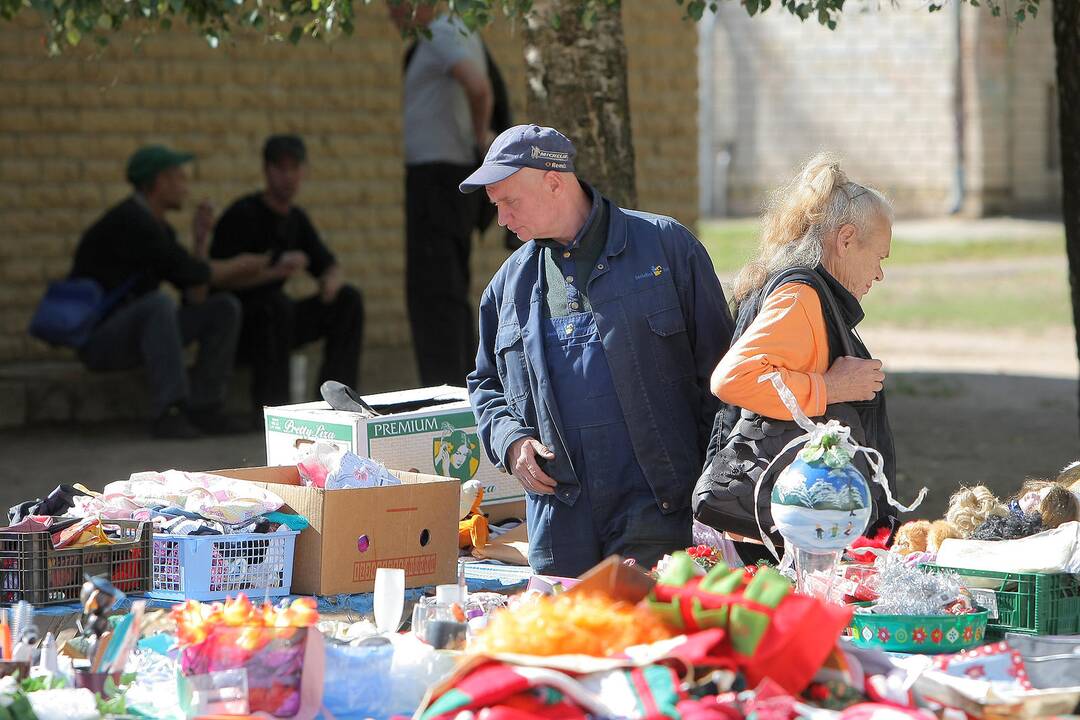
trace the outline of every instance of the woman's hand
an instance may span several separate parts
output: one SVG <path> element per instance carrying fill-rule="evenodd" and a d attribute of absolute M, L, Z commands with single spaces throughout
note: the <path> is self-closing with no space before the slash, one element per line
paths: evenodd
<path fill-rule="evenodd" d="M 842 356 L 838 358 L 824 375 L 826 390 L 826 402 L 830 404 L 840 402 L 864 401 L 873 399 L 874 395 L 883 388 L 884 374 L 882 370 L 882 363 L 878 360 Z"/>

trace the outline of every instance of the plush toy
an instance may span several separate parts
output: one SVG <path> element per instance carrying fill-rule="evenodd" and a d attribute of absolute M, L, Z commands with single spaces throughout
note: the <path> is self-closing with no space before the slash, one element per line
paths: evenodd
<path fill-rule="evenodd" d="M 475 510 L 472 509 L 478 496 L 482 499 L 483 490 L 479 481 L 475 480 L 470 480 L 462 484 L 460 493 L 459 506 L 459 519 L 464 519 Z"/>
<path fill-rule="evenodd" d="M 979 485 L 971 488 L 962 488 L 951 496 L 945 519 L 963 538 L 970 538 L 976 529 L 991 515 L 1003 516 L 1009 513 L 1007 509 L 987 487 Z"/>
<path fill-rule="evenodd" d="M 461 503 L 459 510 L 461 519 L 459 523 L 459 549 L 472 548 L 483 549 L 488 543 L 490 529 L 487 517 L 479 510 L 484 497 L 483 489 L 478 481 L 472 480 L 463 484 L 461 490 Z M 464 504 L 468 497 L 469 505 Z"/>
<path fill-rule="evenodd" d="M 930 522 L 926 520 L 916 520 L 905 523 L 897 530 L 893 545 L 892 550 L 902 555 L 906 555 L 916 552 L 923 552 L 927 551 Z"/>
<path fill-rule="evenodd" d="M 878 555 L 867 550 L 870 549 L 886 550 L 890 532 L 889 527 L 882 527 L 877 531 L 873 537 L 860 536 L 852 541 L 848 554 L 850 558 L 859 563 L 873 563 Z"/>
<path fill-rule="evenodd" d="M 961 538 L 961 533 L 946 520 L 938 520 L 931 523 L 927 540 L 927 551 L 934 553 L 938 553 L 944 540 L 952 538 L 957 539 Z"/>

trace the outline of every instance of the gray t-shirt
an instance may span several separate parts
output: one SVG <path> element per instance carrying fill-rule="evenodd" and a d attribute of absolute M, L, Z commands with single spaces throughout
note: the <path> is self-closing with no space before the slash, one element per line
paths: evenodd
<path fill-rule="evenodd" d="M 481 72 L 487 73 L 485 53 L 479 35 L 467 32 L 459 20 L 441 16 L 429 25 L 430 39 L 421 37 L 404 76 L 404 116 L 405 160 L 407 164 L 439 162 L 472 165 L 477 162 L 474 136 L 468 101 L 464 88 L 450 75 L 452 66 L 465 59 L 473 61 Z"/>

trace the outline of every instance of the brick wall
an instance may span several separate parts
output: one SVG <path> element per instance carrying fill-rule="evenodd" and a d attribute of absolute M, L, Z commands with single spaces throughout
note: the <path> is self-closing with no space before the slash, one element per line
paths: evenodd
<path fill-rule="evenodd" d="M 821 148 L 840 152 L 852 176 L 886 189 L 901 215 L 941 215 L 950 208 L 956 156 L 953 62 L 956 34 L 952 7 L 931 15 L 921 2 L 890 3 L 849 4 L 837 30 L 830 32 L 811 20 L 801 24 L 779 9 L 751 19 L 739 5 L 722 2 L 714 40 L 714 149 L 732 148 L 726 201 L 731 215 L 757 212 L 764 192 L 783 181 L 797 164 Z M 964 143 L 968 213 L 1050 209 L 1060 201 L 1059 173 L 1046 166 L 1048 130 L 1047 107 L 1054 67 L 1049 11 L 1025 23 L 1020 33 L 982 7 L 963 6 L 961 15 L 964 86 Z"/>
<path fill-rule="evenodd" d="M 400 111 L 400 68 L 402 45 L 380 5 L 358 5 L 357 35 L 329 46 L 306 41 L 295 47 L 245 37 L 213 51 L 198 37 L 180 30 L 146 40 L 138 51 L 122 36 L 97 57 L 76 50 L 59 59 L 46 58 L 33 18 L 0 24 L 0 287 L 0 362 L 63 356 L 25 335 L 29 315 L 47 280 L 65 275 L 80 232 L 110 205 L 130 192 L 123 180 L 124 161 L 136 146 L 155 140 L 193 151 L 200 157 L 192 166 L 192 200 L 210 198 L 219 209 L 261 183 L 259 151 L 267 133 L 302 132 L 309 146 L 311 173 L 299 199 L 353 280 L 365 290 L 369 318 L 364 386 L 371 390 L 415 383 L 403 295 L 403 182 Z M 674 2 L 626 0 L 625 12 L 640 203 L 645 209 L 672 214 L 690 225 L 696 220 L 696 115 L 695 32 Z M 519 122 L 526 122 L 520 39 L 506 23 L 488 30 L 485 36 L 506 77 Z M 506 254 L 495 232 L 478 244 L 473 265 L 477 295 Z M 185 241 L 189 238 L 190 213 L 171 217 Z M 302 282 L 294 290 L 301 293 L 311 286 Z"/>
<path fill-rule="evenodd" d="M 733 151 L 729 177 L 729 209 L 735 214 L 756 213 L 764 191 L 786 180 L 794 167 L 818 150 L 827 149 L 840 153 L 851 176 L 881 187 L 894 197 L 899 213 L 941 213 L 948 196 L 953 145 L 951 91 L 948 80 L 949 24 L 941 12 L 931 16 L 923 9 L 898 9 L 885 2 L 876 11 L 849 6 L 835 32 L 822 27 L 813 19 L 801 23 L 778 6 L 752 19 L 737 4 L 721 3 L 715 38 L 714 144 L 717 150 L 730 142 Z"/>

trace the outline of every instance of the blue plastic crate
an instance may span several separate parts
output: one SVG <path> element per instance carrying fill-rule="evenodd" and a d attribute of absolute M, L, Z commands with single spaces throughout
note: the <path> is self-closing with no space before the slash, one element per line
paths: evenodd
<path fill-rule="evenodd" d="M 195 536 L 154 534 L 151 597 L 168 600 L 219 600 L 243 592 L 254 601 L 290 594 L 295 544 L 298 531 L 279 531 L 265 534 L 250 533 L 209 536 Z"/>

